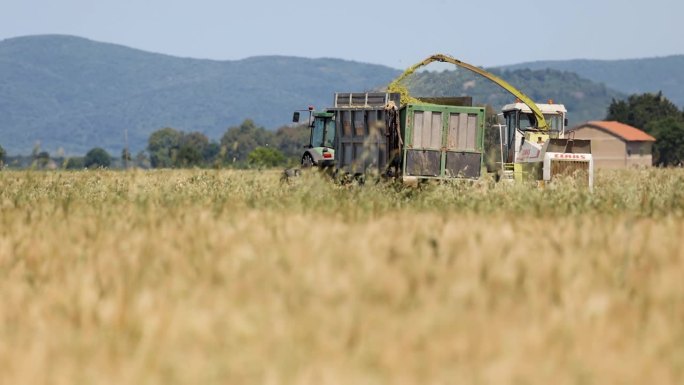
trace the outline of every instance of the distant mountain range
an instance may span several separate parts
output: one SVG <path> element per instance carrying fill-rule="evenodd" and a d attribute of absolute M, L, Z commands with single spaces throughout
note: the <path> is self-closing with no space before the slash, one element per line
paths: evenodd
<path fill-rule="evenodd" d="M 390 82 L 400 71 L 381 66 L 334 59 L 308 59 L 288 57 L 257 57 L 236 61 L 217 61 L 180 58 L 145 52 L 111 44 L 100 43 L 80 38 L 64 36 L 35 36 L 0 41 L 0 144 L 10 153 L 30 153 L 36 142 L 40 140 L 42 148 L 52 152 L 62 147 L 68 154 L 82 154 L 96 145 L 118 154 L 123 147 L 125 128 L 133 150 L 143 149 L 151 132 L 163 127 L 171 127 L 187 131 L 200 131 L 212 138 L 219 138 L 227 128 L 249 118 L 261 125 L 272 128 L 288 123 L 293 110 L 313 105 L 319 108 L 331 105 L 335 90 L 369 90 Z"/>
<path fill-rule="evenodd" d="M 38 142 L 42 149 L 53 153 L 62 148 L 67 155 L 83 154 L 92 147 L 101 146 L 117 156 L 123 147 L 125 129 L 133 152 L 144 149 L 150 133 L 162 127 L 171 127 L 187 131 L 200 131 L 217 140 L 226 129 L 248 118 L 272 130 L 288 123 L 293 110 L 312 105 L 323 109 L 331 104 L 334 92 L 379 90 L 402 71 L 388 67 L 335 59 L 310 59 L 274 56 L 257 57 L 236 61 L 217 61 L 181 58 L 145 52 L 117 45 L 96 42 L 76 37 L 49 35 L 17 38 L 0 41 L 0 144 L 11 154 L 30 153 Z M 537 63 L 531 63 L 535 70 L 510 67 L 494 71 L 537 100 L 551 98 L 567 104 L 573 121 L 602 118 L 611 99 L 624 97 L 626 92 L 639 92 L 654 88 L 639 88 L 632 78 L 621 84 L 611 83 L 608 88 L 560 68 L 556 70 L 538 69 Z M 416 95 L 472 95 L 476 103 L 490 103 L 497 107 L 510 101 L 510 97 L 480 79 L 469 78 L 463 71 L 420 72 L 409 82 Z M 665 69 L 658 67 L 665 58 L 644 60 L 644 65 L 661 68 L 659 75 L 650 71 L 640 71 L 652 75 L 650 84 L 661 84 L 665 77 L 682 86 L 684 67 Z M 665 95 L 682 105 L 664 89 Z M 592 79 L 608 84 L 608 80 Z"/>
<path fill-rule="evenodd" d="M 557 61 L 543 61 L 524 63 L 502 67 L 503 69 L 512 70 L 525 68 L 535 70 L 548 68 L 563 71 L 573 72 L 587 79 L 604 84 L 609 87 L 628 94 L 650 92 L 655 93 L 662 91 L 665 96 L 680 107 L 684 107 L 684 55 L 671 56 L 655 58 L 620 60 L 579 60 Z"/>

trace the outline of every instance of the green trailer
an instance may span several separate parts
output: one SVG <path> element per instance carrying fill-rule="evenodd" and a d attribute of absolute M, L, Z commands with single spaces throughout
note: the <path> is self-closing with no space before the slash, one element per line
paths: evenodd
<path fill-rule="evenodd" d="M 483 107 L 453 106 L 430 104 L 408 104 L 400 109 L 401 123 L 401 130 L 403 137 L 401 172 L 402 178 L 406 181 L 418 179 L 432 179 L 465 178 L 476 179 L 480 177 L 483 169 L 485 111 Z"/>
<path fill-rule="evenodd" d="M 335 95 L 335 106 L 327 111 L 334 113 L 337 128 L 335 142 L 335 168 L 340 173 L 357 175 L 371 172 L 380 175 L 400 178 L 407 183 L 422 179 L 479 178 L 483 167 L 485 111 L 483 107 L 460 106 L 431 103 L 409 104 L 399 108 L 399 94 L 381 93 L 345 93 Z M 453 102 L 452 98 L 443 100 L 444 103 Z M 430 102 L 440 102 L 438 98 Z"/>

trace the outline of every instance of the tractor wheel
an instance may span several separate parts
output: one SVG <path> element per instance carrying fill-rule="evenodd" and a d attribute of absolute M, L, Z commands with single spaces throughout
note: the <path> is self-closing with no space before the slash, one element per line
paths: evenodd
<path fill-rule="evenodd" d="M 314 166 L 314 161 L 311 155 L 307 153 L 303 155 L 301 163 L 302 168 L 309 168 L 313 166 Z"/>

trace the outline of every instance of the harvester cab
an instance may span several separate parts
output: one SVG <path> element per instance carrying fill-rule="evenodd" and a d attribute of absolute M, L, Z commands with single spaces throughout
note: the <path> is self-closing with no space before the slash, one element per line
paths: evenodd
<path fill-rule="evenodd" d="M 534 179 L 547 182 L 560 175 L 572 175 L 579 172 L 585 175 L 580 179 L 586 180 L 589 188 L 593 188 L 593 158 L 591 154 L 591 144 L 589 140 L 577 140 L 572 137 L 568 138 L 565 131 L 568 121 L 566 117 L 567 111 L 563 104 L 554 104 L 551 99 L 547 104 L 536 104 L 546 123 L 546 129 L 540 129 L 535 115 L 528 105 L 518 102 L 504 106 L 501 111 L 505 122 L 505 128 L 501 134 L 502 166 L 502 176 L 506 179 Z"/>
<path fill-rule="evenodd" d="M 548 129 L 544 130 L 537 129 L 538 124 L 534 114 L 528 106 L 521 102 L 507 105 L 502 108 L 502 113 L 506 128 L 502 136 L 503 146 L 503 156 L 505 163 L 522 162 L 542 162 L 541 151 L 544 143 L 551 139 L 564 138 L 567 121 L 566 115 L 567 111 L 563 104 L 554 104 L 552 100 L 547 104 L 535 104 L 544 116 Z"/>
<path fill-rule="evenodd" d="M 300 112 L 304 111 L 309 113 L 308 125 L 310 130 L 309 143 L 304 146 L 305 150 L 301 158 L 301 165 L 305 168 L 314 166 L 321 167 L 329 167 L 334 165 L 335 155 L 334 145 L 336 132 L 335 114 L 328 112 L 321 112 L 315 111 L 313 107 L 309 107 L 308 110 L 295 111 L 293 117 L 293 122 L 297 124 L 300 120 Z"/>

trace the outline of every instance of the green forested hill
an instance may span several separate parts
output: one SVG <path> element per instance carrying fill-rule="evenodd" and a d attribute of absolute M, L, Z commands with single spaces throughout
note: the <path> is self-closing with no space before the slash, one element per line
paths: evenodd
<path fill-rule="evenodd" d="M 664 57 L 639 59 L 613 60 L 578 60 L 556 61 L 544 61 L 525 63 L 502 67 L 506 69 L 517 69 L 526 68 L 536 70 L 548 68 L 576 73 L 585 78 L 606 84 L 610 88 L 629 94 L 650 92 L 655 93 L 662 91 L 664 96 L 680 107 L 684 107 L 684 54 Z"/>
<path fill-rule="evenodd" d="M 318 107 L 329 106 L 333 92 L 341 90 L 368 90 L 389 82 L 399 71 L 386 67 L 333 59 L 308 59 L 284 57 L 258 57 L 237 61 L 217 61 L 177 58 L 69 36 L 36 36 L 11 39 L 0 42 L 0 143 L 11 153 L 28 153 L 39 140 L 43 148 L 51 152 L 61 147 L 69 154 L 82 154 L 94 146 L 101 146 L 115 153 L 123 149 L 123 130 L 128 128 L 130 145 L 134 150 L 143 148 L 150 133 L 166 125 L 188 131 L 198 130 L 216 139 L 229 127 L 249 118 L 264 126 L 274 128 L 287 123 L 293 110 L 313 104 Z"/>
<path fill-rule="evenodd" d="M 227 127 L 234 126 L 248 118 L 271 130 L 288 123 L 293 110 L 311 105 L 321 108 L 330 106 L 334 92 L 363 91 L 381 88 L 401 72 L 388 67 L 334 59 L 312 59 L 272 56 L 257 57 L 235 61 L 216 61 L 181 58 L 145 52 L 117 45 L 95 42 L 77 37 L 50 35 L 17 38 L 0 41 L 0 144 L 11 154 L 30 153 L 38 141 L 42 148 L 53 154 L 62 147 L 68 155 L 83 154 L 92 147 L 100 146 L 117 155 L 123 147 L 123 132 L 127 128 L 132 152 L 143 149 L 151 132 L 165 126 L 187 131 L 200 131 L 217 140 Z M 496 73 L 540 102 L 551 98 L 568 106 L 571 122 L 603 118 L 611 99 L 622 94 L 571 73 L 552 70 L 519 69 Z M 512 101 L 510 96 L 489 83 L 465 71 L 419 72 L 410 81 L 415 95 L 473 95 L 475 103 L 490 103 L 496 108 Z"/>
<path fill-rule="evenodd" d="M 536 101 L 542 103 L 552 99 L 557 103 L 565 104 L 568 110 L 568 114 L 571 124 L 592 120 L 605 118 L 608 107 L 613 98 L 621 98 L 625 95 L 572 73 L 546 69 L 542 70 L 531 70 L 527 69 L 509 70 L 487 69 L 492 73 L 507 81 Z M 497 109 L 506 104 L 514 102 L 514 97 L 493 83 L 466 70 L 456 70 L 439 72 L 418 72 L 410 78 L 408 84 L 412 94 L 419 96 L 426 95 L 445 96 L 462 95 L 472 96 L 474 104 L 490 104 Z"/>

